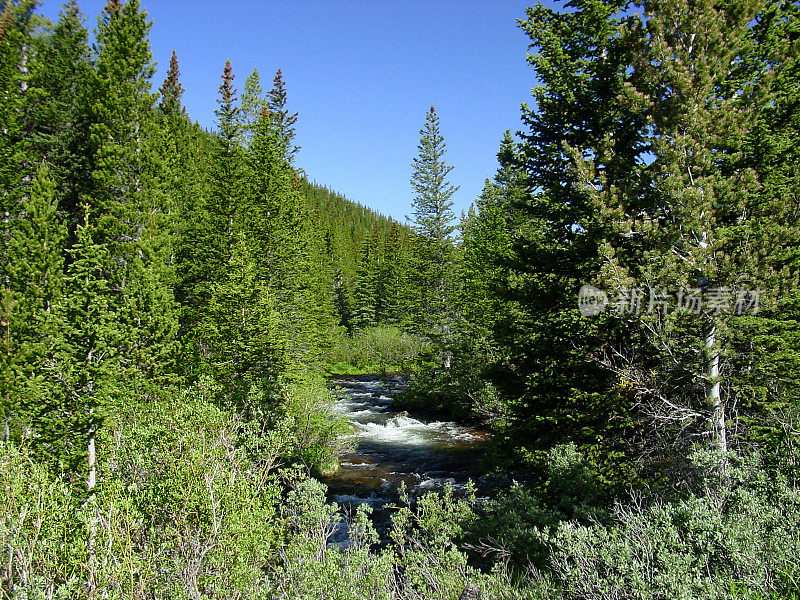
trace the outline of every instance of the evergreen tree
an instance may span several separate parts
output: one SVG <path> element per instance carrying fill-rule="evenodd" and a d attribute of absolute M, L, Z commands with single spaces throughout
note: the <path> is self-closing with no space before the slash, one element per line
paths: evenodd
<path fill-rule="evenodd" d="M 577 160 L 588 194 L 595 198 L 609 225 L 599 249 L 604 269 L 600 279 L 615 293 L 638 286 L 646 291 L 651 306 L 665 300 L 664 295 L 676 295 L 676 306 L 685 294 L 696 294 L 702 306 L 687 305 L 631 318 L 641 328 L 644 350 L 634 344 L 614 347 L 620 361 L 609 360 L 608 365 L 636 391 L 640 406 L 645 406 L 657 428 L 666 431 L 668 444 L 674 445 L 676 437 L 686 443 L 708 438 L 714 448 L 725 453 L 731 448 L 732 409 L 739 393 L 735 386 L 723 384 L 722 374 L 740 359 L 729 356 L 731 340 L 737 336 L 731 327 L 746 295 L 779 282 L 772 268 L 756 258 L 764 250 L 758 225 L 764 210 L 759 183 L 743 157 L 748 131 L 754 118 L 753 91 L 761 85 L 744 67 L 751 52 L 751 25 L 759 8 L 757 2 L 730 3 L 721 8 L 711 3 L 649 2 L 641 51 L 635 57 L 628 100 L 635 109 L 650 113 L 648 147 L 654 159 L 647 168 L 652 183 L 645 195 L 634 199 L 608 183 L 598 169 L 599 160 Z M 630 358 L 632 354 L 647 356 L 646 360 Z"/>
<path fill-rule="evenodd" d="M 296 329 L 296 339 L 292 349 L 295 360 L 310 365 L 316 363 L 328 342 L 333 323 L 332 284 L 322 270 L 324 249 L 322 237 L 314 225 L 307 208 L 299 193 L 299 181 L 294 170 L 285 158 L 282 138 L 273 126 L 271 114 L 266 109 L 256 125 L 249 150 L 249 186 L 247 195 L 249 203 L 242 215 L 252 239 L 260 241 L 259 268 L 275 295 L 287 326 Z"/>
<path fill-rule="evenodd" d="M 415 309 L 417 327 L 434 337 L 446 338 L 452 311 L 450 304 L 450 290 L 452 283 L 453 240 L 451 236 L 455 229 L 451 198 L 458 188 L 450 184 L 447 178 L 453 167 L 445 163 L 446 144 L 439 128 L 439 118 L 433 106 L 426 115 L 425 124 L 421 130 L 417 156 L 414 160 L 411 184 L 414 194 L 412 201 L 413 215 L 410 219 L 415 234 L 416 252 L 414 270 L 417 305 Z"/>
<path fill-rule="evenodd" d="M 31 158 L 25 150 L 24 135 L 28 125 L 26 121 L 25 112 L 27 97 L 30 56 L 32 41 L 33 15 L 35 0 L 4 1 L 0 15 L 0 91 L 2 98 L 0 105 L 0 130 L 3 134 L 0 138 L 0 209 L 4 216 L 0 241 L 0 268 L 5 268 L 6 246 L 9 235 L 7 227 L 19 209 L 19 204 L 25 192 L 26 177 L 30 174 L 28 166 Z"/>
<path fill-rule="evenodd" d="M 33 153 L 48 164 L 57 183 L 57 193 L 61 209 L 73 228 L 80 216 L 79 203 L 82 196 L 88 193 L 91 182 L 89 130 L 90 119 L 89 88 L 92 72 L 88 34 L 76 2 L 71 0 L 62 9 L 59 20 L 51 34 L 38 37 L 35 47 L 36 51 L 32 61 L 28 105 L 30 123 L 27 143 Z"/>
<path fill-rule="evenodd" d="M 175 207 L 171 205 L 148 134 L 154 131 L 154 96 L 150 91 L 150 79 L 153 73 L 148 37 L 150 25 L 137 0 L 130 0 L 124 4 L 109 0 L 98 23 L 97 34 L 96 96 L 93 106 L 93 120 L 90 130 L 95 151 L 91 201 L 97 215 L 98 227 L 114 259 L 116 271 L 110 285 L 117 293 L 116 311 L 126 333 L 120 358 L 133 375 L 132 384 L 140 385 L 154 374 L 171 371 L 174 362 L 165 358 L 174 354 L 177 328 L 177 308 L 172 297 L 175 280 L 173 264 Z"/>
<path fill-rule="evenodd" d="M 57 200 L 55 194 L 55 184 L 47 167 L 40 167 L 34 180 L 30 194 L 23 202 L 21 213 L 15 221 L 9 242 L 8 269 L 8 284 L 2 290 L 3 321 L 5 326 L 4 349 L 2 356 L 2 395 L 4 402 L 5 438 L 11 421 L 15 420 L 13 429 L 16 435 L 29 425 L 30 414 L 35 408 L 25 396 L 41 374 L 42 365 L 48 351 L 54 305 L 61 301 L 64 291 L 64 252 L 67 234 L 65 226 L 57 217 Z"/>
<path fill-rule="evenodd" d="M 539 4 L 529 9 L 521 26 L 531 39 L 533 50 L 528 58 L 540 83 L 533 91 L 534 105 L 523 105 L 522 117 L 526 130 L 516 148 L 506 139 L 499 155 L 501 166 L 497 181 L 509 234 L 510 250 L 499 300 L 506 308 L 494 319 L 493 334 L 503 359 L 491 378 L 504 397 L 506 415 L 497 440 L 525 461 L 541 466 L 547 450 L 558 443 L 574 442 L 589 458 L 619 476 L 626 455 L 632 455 L 631 400 L 614 387 L 612 378 L 594 358 L 607 343 L 625 335 L 624 328 L 582 318 L 576 302 L 577 291 L 597 273 L 597 235 L 605 223 L 590 201 L 575 174 L 569 146 L 599 153 L 604 140 L 612 147 L 603 156 L 607 181 L 637 197 L 643 186 L 640 166 L 643 145 L 640 132 L 645 118 L 624 106 L 620 98 L 625 87 L 632 41 L 619 33 L 626 22 L 625 2 L 578 3 L 574 10 L 559 12 Z M 493 236 L 501 234 L 496 221 Z M 503 276 L 502 270 L 485 273 Z"/>
<path fill-rule="evenodd" d="M 273 87 L 267 94 L 266 110 L 269 117 L 270 125 L 274 130 L 282 158 L 292 164 L 295 155 L 300 148 L 293 143 L 295 132 L 294 126 L 297 121 L 298 113 L 290 114 L 286 108 L 287 94 L 281 70 L 278 69 L 273 79 Z"/>
<path fill-rule="evenodd" d="M 288 369 L 292 366 L 289 361 L 285 324 L 282 319 L 272 292 L 259 275 L 252 242 L 247 239 L 243 231 L 237 231 L 232 253 L 223 279 L 212 284 L 210 299 L 206 307 L 202 324 L 206 346 L 205 358 L 215 379 L 224 386 L 226 397 L 238 411 L 243 411 L 250 417 L 263 421 L 268 407 L 249 403 L 249 397 L 274 399 Z M 272 393 L 265 396 L 250 394 L 252 385 Z"/>
<path fill-rule="evenodd" d="M 138 0 L 131 0 L 125 4 L 113 0 L 109 0 L 98 22 L 96 33 L 96 69 L 92 107 L 91 141 L 94 149 L 93 161 L 91 206 L 96 208 L 98 224 L 114 245 L 110 250 L 121 256 L 131 253 L 130 240 L 137 239 L 141 223 L 135 214 L 144 208 L 141 176 L 147 170 L 143 162 L 148 158 L 141 153 L 143 126 L 155 99 L 150 92 L 150 79 L 154 73 L 148 39 L 150 25 L 145 14 L 140 11 Z"/>
<path fill-rule="evenodd" d="M 122 377 L 118 352 L 123 336 L 114 308 L 114 293 L 110 285 L 111 255 L 106 247 L 97 241 L 100 235 L 87 207 L 82 221 L 78 226 L 77 239 L 71 251 L 72 259 L 67 270 L 63 299 L 54 307 L 53 336 L 44 368 L 46 377 L 37 391 L 36 404 L 38 410 L 32 422 L 37 444 L 65 472 L 78 473 L 84 477 L 90 491 L 94 486 L 96 471 L 96 436 L 116 400 Z"/>
<path fill-rule="evenodd" d="M 355 277 L 352 298 L 353 305 L 351 322 L 356 329 L 377 326 L 379 317 L 382 311 L 383 293 L 380 277 L 381 262 L 376 237 L 374 233 L 372 238 L 366 242 L 362 249 Z"/>
<path fill-rule="evenodd" d="M 215 112 L 218 120 L 217 122 L 222 140 L 231 145 L 241 130 L 241 125 L 238 117 L 240 113 L 240 109 L 236 104 L 238 99 L 236 90 L 233 83 L 235 78 L 230 61 L 226 61 L 222 76 L 222 83 L 219 88 L 219 97 L 217 100 L 219 107 Z"/>
<path fill-rule="evenodd" d="M 159 90 L 161 97 L 158 107 L 164 115 L 176 115 L 183 114 L 185 110 L 182 104 L 182 97 L 184 90 L 180 81 L 180 73 L 178 59 L 175 50 L 173 49 L 165 79 Z"/>
<path fill-rule="evenodd" d="M 392 222 L 385 243 L 379 277 L 382 300 L 378 316 L 378 322 L 395 325 L 403 325 L 407 323 L 412 301 L 411 297 L 412 287 L 410 268 L 411 261 L 409 240 L 397 222 Z"/>
<path fill-rule="evenodd" d="M 266 105 L 266 100 L 263 96 L 263 88 L 260 83 L 260 75 L 257 69 L 253 69 L 255 70 L 246 78 L 244 86 L 244 91 L 238 116 L 241 124 L 241 141 L 245 146 L 249 143 L 255 123 L 260 117 Z"/>

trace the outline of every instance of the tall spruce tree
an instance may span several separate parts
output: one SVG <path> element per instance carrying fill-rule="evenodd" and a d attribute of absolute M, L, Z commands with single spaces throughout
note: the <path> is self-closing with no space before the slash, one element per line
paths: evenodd
<path fill-rule="evenodd" d="M 290 114 L 286 107 L 287 101 L 287 94 L 282 72 L 279 68 L 273 79 L 273 86 L 267 95 L 266 109 L 271 126 L 274 130 L 281 155 L 286 162 L 292 163 L 295 155 L 300 148 L 294 144 L 295 130 L 294 126 L 297 121 L 298 113 Z"/>
<path fill-rule="evenodd" d="M 332 283 L 322 268 L 324 261 L 323 239 L 313 222 L 306 204 L 301 197 L 298 175 L 285 157 L 284 139 L 274 126 L 272 114 L 265 108 L 255 127 L 248 154 L 248 199 L 246 225 L 252 239 L 260 241 L 259 268 L 274 292 L 287 326 L 296 330 L 296 339 L 292 349 L 295 360 L 310 365 L 319 361 L 322 352 L 329 342 L 333 322 Z"/>
<path fill-rule="evenodd" d="M 761 6 L 756 1 L 722 5 L 670 2 L 648 2 L 642 27 L 634 29 L 640 44 L 634 57 L 630 85 L 625 96 L 633 110 L 648 114 L 648 149 L 653 159 L 646 169 L 652 182 L 643 195 L 631 196 L 609 182 L 599 164 L 609 150 L 604 144 L 590 160 L 582 148 L 573 152 L 587 195 L 594 198 L 608 225 L 599 248 L 602 265 L 601 281 L 611 289 L 612 297 L 631 299 L 632 290 L 642 289 L 650 310 L 626 316 L 639 329 L 642 346 L 632 343 L 617 345 L 607 364 L 635 393 L 639 403 L 653 419 L 654 429 L 664 431 L 670 445 L 708 439 L 711 446 L 724 453 L 730 450 L 734 408 L 741 396 L 737 386 L 723 383 L 723 372 L 730 372 L 741 358 L 731 354 L 737 313 L 746 312 L 759 288 L 773 288 L 779 279 L 771 266 L 756 258 L 766 250 L 759 224 L 764 207 L 756 175 L 745 159 L 746 140 L 757 109 L 752 100 L 761 83 L 746 67 L 752 52 L 751 26 Z M 765 308 L 771 302 L 766 296 L 762 298 Z"/>
<path fill-rule="evenodd" d="M 158 107 L 166 115 L 177 115 L 182 114 L 185 110 L 182 104 L 182 98 L 184 90 L 180 81 L 180 72 L 178 58 L 173 48 L 165 79 L 159 90 L 161 97 Z"/>
<path fill-rule="evenodd" d="M 91 146 L 89 142 L 90 108 L 90 85 L 92 69 L 88 36 L 83 17 L 75 1 L 71 0 L 64 5 L 58 22 L 52 32 L 38 37 L 32 62 L 29 90 L 28 113 L 30 122 L 27 143 L 30 150 L 37 158 L 47 163 L 56 182 L 60 207 L 73 229 L 80 216 L 79 199 L 88 192 L 91 182 Z"/>
<path fill-rule="evenodd" d="M 179 287 L 183 310 L 181 326 L 187 363 L 191 372 L 205 359 L 207 342 L 202 332 L 208 330 L 203 323 L 206 308 L 212 297 L 212 286 L 223 279 L 233 250 L 235 224 L 242 200 L 244 180 L 244 153 L 237 140 L 240 129 L 234 73 L 230 61 L 226 61 L 219 86 L 218 108 L 215 112 L 219 131 L 212 141 L 202 194 L 199 198 L 191 199 L 179 253 L 180 277 Z"/>
<path fill-rule="evenodd" d="M 256 122 L 261 116 L 267 102 L 263 94 L 263 88 L 260 82 L 260 75 L 257 69 L 254 69 L 252 73 L 246 78 L 238 118 L 241 125 L 241 130 L 240 134 L 242 143 L 246 146 L 249 142 Z"/>
<path fill-rule="evenodd" d="M 454 167 L 445 163 L 446 144 L 439 128 L 439 118 L 433 105 L 426 115 L 425 124 L 421 130 L 417 157 L 413 159 L 411 185 L 413 191 L 411 225 L 416 234 L 416 252 L 414 269 L 417 304 L 415 308 L 417 327 L 422 331 L 427 331 L 434 337 L 445 337 L 451 315 L 450 294 L 454 242 L 451 235 L 455 230 L 455 216 L 452 211 L 452 196 L 459 188 L 449 183 L 448 176 Z"/>
<path fill-rule="evenodd" d="M 561 12 L 540 4 L 528 9 L 521 26 L 532 41 L 529 59 L 539 83 L 533 90 L 533 105 L 523 104 L 522 117 L 525 130 L 517 147 L 504 142 L 500 155 L 502 179 L 509 181 L 507 214 L 511 246 L 500 299 L 507 309 L 494 321 L 493 334 L 504 358 L 491 378 L 503 395 L 507 414 L 498 441 L 522 459 L 540 467 L 547 450 L 558 443 L 574 442 L 591 461 L 602 465 L 606 473 L 623 468 L 622 456 L 632 455 L 631 400 L 612 387 L 612 378 L 593 357 L 608 341 L 625 334 L 616 326 L 597 332 L 607 324 L 581 318 L 577 304 L 577 291 L 596 274 L 597 235 L 604 222 L 579 184 L 568 147 L 578 147 L 590 152 L 608 138 L 613 150 L 605 155 L 605 171 L 613 184 L 636 194 L 641 185 L 640 155 L 643 151 L 640 130 L 644 119 L 620 101 L 630 60 L 630 42 L 619 33 L 626 20 L 627 2 L 576 3 L 573 10 Z"/>
<path fill-rule="evenodd" d="M 24 430 L 30 429 L 32 415 L 40 398 L 34 392 L 41 383 L 42 367 L 50 349 L 50 338 L 53 334 L 52 312 L 64 295 L 64 253 L 67 235 L 66 227 L 57 217 L 58 202 L 55 193 L 56 185 L 47 167 L 40 167 L 35 178 L 29 195 L 24 199 L 19 216 L 15 220 L 9 243 L 7 284 L 2 290 L 3 321 L 5 326 L 4 349 L 2 356 L 2 390 L 5 425 L 4 438 L 12 432 L 18 438 Z"/>
<path fill-rule="evenodd" d="M 120 359 L 135 377 L 130 381 L 139 386 L 155 373 L 164 373 L 172 370 L 177 328 L 177 308 L 171 296 L 175 281 L 173 264 L 174 232 L 171 221 L 175 218 L 175 208 L 170 204 L 148 134 L 153 131 L 155 95 L 150 92 L 153 69 L 148 37 L 150 23 L 136 0 L 125 3 L 109 0 L 99 20 L 96 35 L 96 51 L 95 98 L 92 106 L 93 120 L 90 129 L 94 152 L 93 186 L 90 201 L 101 231 L 118 268 L 111 284 L 117 293 L 117 313 L 126 333 Z"/>

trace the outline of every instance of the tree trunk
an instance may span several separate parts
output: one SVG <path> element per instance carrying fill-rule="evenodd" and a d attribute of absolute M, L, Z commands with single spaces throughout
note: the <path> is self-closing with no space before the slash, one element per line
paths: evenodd
<path fill-rule="evenodd" d="M 97 564 L 95 547 L 96 543 L 97 527 L 95 506 L 96 502 L 94 489 L 96 484 L 96 460 L 95 433 L 92 429 L 89 434 L 87 451 L 88 461 L 88 469 L 87 488 L 88 496 L 87 500 L 88 528 L 88 576 L 87 580 L 88 594 L 90 598 L 94 596 L 96 585 L 96 572 Z"/>
<path fill-rule="evenodd" d="M 710 426 L 713 443 L 716 449 L 725 454 L 728 449 L 724 405 L 721 398 L 721 390 L 719 370 L 720 357 L 716 325 L 712 319 L 706 332 L 705 341 L 706 360 L 705 371 L 706 402 L 709 413 Z"/>

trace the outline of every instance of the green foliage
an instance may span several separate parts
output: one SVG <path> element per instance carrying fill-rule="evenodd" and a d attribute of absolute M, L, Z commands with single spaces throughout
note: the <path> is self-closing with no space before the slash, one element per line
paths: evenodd
<path fill-rule="evenodd" d="M 30 133 L 26 142 L 33 155 L 47 164 L 56 182 L 59 208 L 74 226 L 81 216 L 80 205 L 83 197 L 89 192 L 91 181 L 91 155 L 89 138 L 91 119 L 91 86 L 87 85 L 92 77 L 90 51 L 87 31 L 77 4 L 74 0 L 64 4 L 58 22 L 52 31 L 37 37 L 31 66 L 30 81 L 26 97 Z"/>
<path fill-rule="evenodd" d="M 326 368 L 330 373 L 339 374 L 380 373 L 399 371 L 408 371 L 418 357 L 427 347 L 427 343 L 419 337 L 392 326 L 380 326 L 358 330 L 350 336 L 344 328 L 338 328 L 334 344 L 326 356 Z"/>
<path fill-rule="evenodd" d="M 564 598 L 730 598 L 732 590 L 747 591 L 748 597 L 790 597 L 797 592 L 797 543 L 792 532 L 798 517 L 798 496 L 796 488 L 780 478 L 769 483 L 765 472 L 736 466 L 725 489 L 670 503 L 655 503 L 649 506 L 617 507 L 615 517 L 617 522 L 613 526 L 562 524 L 549 539 L 553 552 L 551 564 Z"/>
<path fill-rule="evenodd" d="M 27 412 L 34 408 L 24 398 L 24 391 L 30 380 L 38 376 L 48 351 L 48 335 L 52 333 L 52 316 L 55 305 L 62 300 L 65 286 L 63 249 L 66 238 L 66 228 L 57 218 L 57 201 L 55 197 L 55 184 L 46 166 L 38 170 L 29 195 L 24 200 L 8 241 L 8 265 L 6 271 L 7 283 L 2 292 L 3 319 L 5 330 L 2 359 L 2 385 L 6 424 L 13 420 L 17 432 L 26 425 Z"/>
<path fill-rule="evenodd" d="M 287 94 L 281 70 L 278 69 L 273 79 L 273 87 L 268 93 L 263 107 L 270 124 L 270 128 L 274 133 L 281 158 L 291 164 L 295 155 L 300 148 L 294 144 L 295 130 L 294 126 L 297 121 L 298 113 L 290 114 L 286 108 Z"/>
<path fill-rule="evenodd" d="M 454 245 L 451 236 L 455 229 L 451 198 L 458 188 L 450 184 L 447 178 L 453 167 L 445 163 L 446 144 L 439 128 L 439 118 L 433 106 L 426 115 L 425 124 L 421 130 L 417 156 L 414 160 L 411 184 L 414 191 L 412 227 L 416 234 L 412 270 L 414 304 L 412 308 L 416 330 L 436 339 L 448 339 L 450 311 L 449 305 L 452 283 L 450 275 L 453 261 Z"/>
<path fill-rule="evenodd" d="M 414 166 L 413 231 L 306 180 L 293 166 L 296 115 L 289 112 L 281 70 L 264 98 L 257 71 L 247 79 L 240 104 L 230 62 L 223 71 L 215 134 L 191 124 L 182 106 L 178 61 L 174 51 L 157 107 L 151 85 L 150 23 L 137 0 L 109 0 L 98 21 L 93 49 L 75 1 L 67 2 L 56 25 L 36 17 L 33 0 L 0 1 L 0 209 L 0 377 L 4 441 L 0 442 L 0 586 L 8 598 L 303 598 L 453 600 L 467 590 L 484 598 L 798 598 L 797 382 L 800 377 L 797 276 L 800 243 L 796 199 L 799 160 L 797 2 L 646 1 L 639 17 L 625 1 L 573 2 L 563 11 L 537 4 L 520 24 L 533 43 L 529 59 L 539 82 L 522 114 L 526 132 L 500 143 L 499 169 L 461 224 L 462 243 L 455 243 L 445 146 L 435 109 L 427 113 Z M 487 499 L 459 498 L 451 488 L 394 506 L 389 539 L 379 537 L 366 506 L 346 517 L 326 501 L 326 489 L 309 474 L 335 472 L 351 427 L 334 413 L 321 370 L 339 373 L 417 369 L 406 401 L 485 422 L 494 430 L 494 453 L 514 459 L 525 481 Z M 762 287 L 765 292 L 759 313 L 584 319 L 577 310 L 574 293 L 584 283 L 686 287 L 700 279 L 715 285 Z M 328 545 L 331 530 L 348 527 L 348 543 Z"/>
<path fill-rule="evenodd" d="M 159 110 L 166 115 L 179 115 L 185 112 L 182 103 L 182 97 L 184 90 L 180 81 L 180 70 L 177 55 L 173 48 L 165 80 L 159 90 L 161 97 L 158 106 Z"/>

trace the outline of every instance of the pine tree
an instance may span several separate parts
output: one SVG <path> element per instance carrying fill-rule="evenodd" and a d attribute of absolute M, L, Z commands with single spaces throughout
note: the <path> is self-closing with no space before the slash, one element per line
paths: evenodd
<path fill-rule="evenodd" d="M 80 217 L 79 199 L 89 192 L 91 181 L 91 146 L 89 142 L 90 110 L 90 85 L 92 74 L 88 34 L 76 2 L 71 0 L 65 4 L 52 34 L 38 37 L 32 62 L 29 90 L 28 113 L 30 121 L 27 144 L 33 154 L 48 165 L 56 182 L 61 211 L 73 228 Z"/>
<path fill-rule="evenodd" d="M 122 257 L 132 251 L 128 240 L 136 239 L 141 224 L 135 213 L 142 211 L 144 201 L 141 197 L 142 182 L 141 178 L 146 169 L 142 161 L 146 159 L 141 152 L 143 126 L 155 100 L 150 91 L 150 79 L 154 71 L 148 38 L 150 24 L 140 10 L 138 0 L 130 0 L 125 4 L 109 0 L 98 22 L 96 33 L 96 69 L 92 107 L 91 142 L 94 149 L 92 178 L 94 183 L 90 199 L 101 229 L 106 232 L 114 246 L 111 250 Z"/>
<path fill-rule="evenodd" d="M 742 69 L 751 50 L 750 26 L 759 5 L 753 1 L 728 4 L 668 2 L 648 3 L 642 47 L 635 57 L 628 100 L 635 109 L 650 113 L 648 147 L 654 158 L 647 170 L 652 183 L 646 194 L 634 199 L 613 186 L 599 173 L 598 161 L 576 158 L 588 195 L 596 197 L 600 209 L 610 224 L 599 249 L 603 267 L 601 279 L 613 292 L 638 286 L 648 292 L 650 303 L 665 294 L 697 293 L 704 306 L 699 310 L 666 310 L 632 319 L 641 329 L 649 361 L 628 361 L 625 367 L 612 360 L 610 366 L 638 393 L 641 405 L 646 406 L 673 445 L 679 431 L 669 425 L 680 421 L 680 434 L 709 439 L 713 447 L 723 453 L 729 451 L 732 402 L 737 392 L 729 387 L 725 397 L 722 378 L 732 333 L 730 328 L 735 296 L 765 286 L 770 277 L 753 258 L 761 245 L 753 223 L 759 212 L 758 185 L 753 172 L 742 160 L 748 129 L 753 118 L 752 93 L 754 82 Z M 629 347 L 614 353 L 626 357 L 643 350 Z"/>
<path fill-rule="evenodd" d="M 265 110 L 255 127 L 249 150 L 249 187 L 247 195 L 250 203 L 242 214 L 252 238 L 262 242 L 259 258 L 259 268 L 275 295 L 287 326 L 296 330 L 296 340 L 292 350 L 296 361 L 309 365 L 315 364 L 328 344 L 333 323 L 332 283 L 321 268 L 324 264 L 323 238 L 311 219 L 306 205 L 299 193 L 299 181 L 296 173 L 284 156 L 285 147 L 278 131 L 274 129 L 271 113 Z"/>
<path fill-rule="evenodd" d="M 101 237 L 90 216 L 89 207 L 84 207 L 84 216 L 76 232 L 76 241 L 72 249 L 72 261 L 67 270 L 65 298 L 55 307 L 51 351 L 45 363 L 45 376 L 31 392 L 38 410 L 34 419 L 35 443 L 56 466 L 58 471 L 85 480 L 84 502 L 82 508 L 87 527 L 86 567 L 88 593 L 92 595 L 97 584 L 98 563 L 96 542 L 99 516 L 96 498 L 98 479 L 98 446 L 99 432 L 105 421 L 115 413 L 113 406 L 119 406 L 124 373 L 118 353 L 128 334 L 120 324 L 114 306 L 115 294 L 110 285 L 112 256 L 106 245 L 97 241 Z"/>
<path fill-rule="evenodd" d="M 382 309 L 383 294 L 381 289 L 380 272 L 381 262 L 375 233 L 372 238 L 366 241 L 360 255 L 355 277 L 352 298 L 352 323 L 355 328 L 366 328 L 378 325 L 378 319 Z"/>
<path fill-rule="evenodd" d="M 23 202 L 21 213 L 15 221 L 9 242 L 8 284 L 2 290 L 4 333 L 4 351 L 2 355 L 2 395 L 4 402 L 6 437 L 11 419 L 15 420 L 13 429 L 17 435 L 28 426 L 31 412 L 35 407 L 25 398 L 27 389 L 33 386 L 40 375 L 44 359 L 47 355 L 51 332 L 53 307 L 62 299 L 64 291 L 64 253 L 67 234 L 66 227 L 57 217 L 57 200 L 55 194 L 55 184 L 47 167 L 40 167 L 34 180 L 30 194 Z"/>
<path fill-rule="evenodd" d="M 24 136 L 28 125 L 25 113 L 27 98 L 30 57 L 32 42 L 33 14 L 36 0 L 16 0 L 2 3 L 0 17 L 0 93 L 2 97 L 0 104 L 0 180 L 0 211 L 7 216 L 0 227 L 0 275 L 5 266 L 6 248 L 9 233 L 6 228 L 18 211 L 20 202 L 25 192 L 26 180 L 29 175 L 31 158 L 25 147 Z"/>
<path fill-rule="evenodd" d="M 117 267 L 110 285 L 117 293 L 115 310 L 126 334 L 121 350 L 121 359 L 132 375 L 132 385 L 140 385 L 156 373 L 163 373 L 172 369 L 173 361 L 165 358 L 174 354 L 177 326 L 177 307 L 172 299 L 175 280 L 172 258 L 175 246 L 173 221 L 177 213 L 167 193 L 149 134 L 155 131 L 154 95 L 150 91 L 153 69 L 148 37 L 150 25 L 137 0 L 129 0 L 126 4 L 110 1 L 105 8 L 97 27 L 97 60 L 91 136 L 95 151 L 91 201 L 100 230 Z"/>
<path fill-rule="evenodd" d="M 291 164 L 294 160 L 294 156 L 300 148 L 293 143 L 295 132 L 294 126 L 297 121 L 298 113 L 290 114 L 286 108 L 287 94 L 281 70 L 278 69 L 273 79 L 273 87 L 267 94 L 266 111 L 269 116 L 270 126 L 274 129 L 282 158 Z"/>
<path fill-rule="evenodd" d="M 378 316 L 378 321 L 387 324 L 404 326 L 407 322 L 411 308 L 411 277 L 410 268 L 411 260 L 408 236 L 403 231 L 397 222 L 392 222 L 386 239 L 379 276 L 382 299 L 380 310 Z"/>
<path fill-rule="evenodd" d="M 632 42 L 620 33 L 627 18 L 623 10 L 627 2 L 609 2 L 578 4 L 574 10 L 559 12 L 541 5 L 529 8 L 521 25 L 533 44 L 528 59 L 540 84 L 533 89 L 533 106 L 523 105 L 522 117 L 525 128 L 517 145 L 505 141 L 501 147 L 498 183 L 510 239 L 510 257 L 496 274 L 503 277 L 498 300 L 505 308 L 492 325 L 492 336 L 503 357 L 491 380 L 502 394 L 506 413 L 498 440 L 521 459 L 539 466 L 549 447 L 572 441 L 592 460 L 620 477 L 625 455 L 632 455 L 630 410 L 633 402 L 613 386 L 613 379 L 593 357 L 602 354 L 603 346 L 625 334 L 619 327 L 582 318 L 576 302 L 577 291 L 597 274 L 597 238 L 605 223 L 580 185 L 569 148 L 579 148 L 588 153 L 602 154 L 607 180 L 637 198 L 643 186 L 639 158 L 644 149 L 640 130 L 645 119 L 636 111 L 626 108 L 620 98 L 625 87 Z"/>
<path fill-rule="evenodd" d="M 447 178 L 454 167 L 445 164 L 446 144 L 439 128 L 439 118 L 433 106 L 426 115 L 425 124 L 421 130 L 417 156 L 414 160 L 411 184 L 414 194 L 412 201 L 413 215 L 410 219 L 412 227 L 416 234 L 415 292 L 417 296 L 417 304 L 415 308 L 417 327 L 435 337 L 445 336 L 451 314 L 450 299 L 450 290 L 452 283 L 453 240 L 451 236 L 455 229 L 451 198 L 458 188 L 450 184 Z"/>
<path fill-rule="evenodd" d="M 238 411 L 244 411 L 249 417 L 263 420 L 268 406 L 252 406 L 248 400 L 251 387 L 257 385 L 260 389 L 273 392 L 265 398 L 275 398 L 288 369 L 292 366 L 289 360 L 287 330 L 272 292 L 259 274 L 252 241 L 248 240 L 244 231 L 237 231 L 225 277 L 212 285 L 211 294 L 201 325 L 203 332 L 202 338 L 206 344 L 205 359 L 215 379 L 225 387 L 227 402 L 232 402 Z"/>
<path fill-rule="evenodd" d="M 208 165 L 204 172 L 202 192 L 198 197 L 188 198 L 184 206 L 187 218 L 181 238 L 178 259 L 180 275 L 179 292 L 183 308 L 181 327 L 187 370 L 196 374 L 208 351 L 203 322 L 208 304 L 211 300 L 213 286 L 224 278 L 233 250 L 236 222 L 242 208 L 245 180 L 245 156 L 237 139 L 239 128 L 237 99 L 234 84 L 235 77 L 230 61 L 226 61 L 221 78 L 216 114 L 219 133 L 213 137 L 208 154 Z"/>
<path fill-rule="evenodd" d="M 260 83 L 260 75 L 257 69 L 256 69 L 246 78 L 244 86 L 244 91 L 238 116 L 241 126 L 241 142 L 246 146 L 252 136 L 252 132 L 256 122 L 260 117 L 266 105 L 266 100 L 263 96 L 263 88 Z"/>
<path fill-rule="evenodd" d="M 230 61 L 226 61 L 222 76 L 222 83 L 219 88 L 219 97 L 217 101 L 220 107 L 214 112 L 218 119 L 217 123 L 219 127 L 221 138 L 227 143 L 232 144 L 240 132 L 241 126 L 239 119 L 240 109 L 236 104 L 238 98 L 233 83 L 235 78 Z"/>
<path fill-rule="evenodd" d="M 64 472 L 84 475 L 89 490 L 94 489 L 96 474 L 96 436 L 116 399 L 122 376 L 117 350 L 124 336 L 114 310 L 114 293 L 110 284 L 112 259 L 107 247 L 96 240 L 101 236 L 86 207 L 84 217 L 77 230 L 77 239 L 71 251 L 72 259 L 67 270 L 64 297 L 54 307 L 52 340 L 44 367 L 46 376 L 35 405 L 39 410 L 32 422 L 37 444 Z"/>
<path fill-rule="evenodd" d="M 180 81 L 180 72 L 178 60 L 175 50 L 173 49 L 165 79 L 159 90 L 161 97 L 158 107 L 164 115 L 176 115 L 183 114 L 185 110 L 182 104 L 182 98 L 184 90 Z"/>

